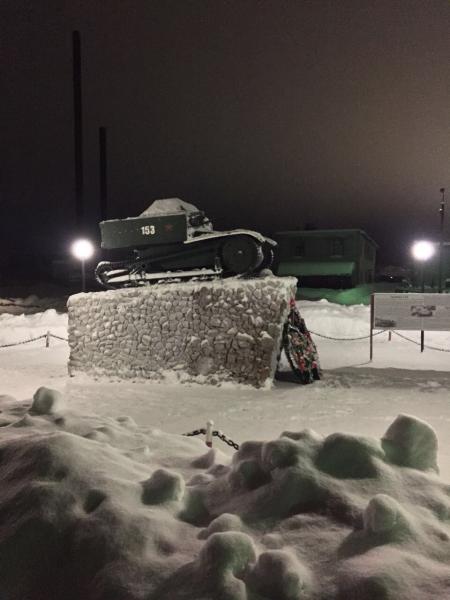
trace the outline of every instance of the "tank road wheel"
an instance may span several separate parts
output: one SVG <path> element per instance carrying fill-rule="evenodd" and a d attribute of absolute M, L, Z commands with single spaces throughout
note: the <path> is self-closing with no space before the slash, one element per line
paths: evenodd
<path fill-rule="evenodd" d="M 257 269 L 263 260 L 263 253 L 260 244 L 249 236 L 231 236 L 221 245 L 221 260 L 223 268 L 227 272 L 239 275 L 250 273 Z"/>

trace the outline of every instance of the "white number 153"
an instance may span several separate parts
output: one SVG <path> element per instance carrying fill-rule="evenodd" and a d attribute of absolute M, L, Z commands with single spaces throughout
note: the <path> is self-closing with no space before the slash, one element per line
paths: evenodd
<path fill-rule="evenodd" d="M 144 226 L 141 226 L 141 229 L 142 235 L 153 235 L 156 233 L 155 226 L 153 225 L 148 225 Z"/>

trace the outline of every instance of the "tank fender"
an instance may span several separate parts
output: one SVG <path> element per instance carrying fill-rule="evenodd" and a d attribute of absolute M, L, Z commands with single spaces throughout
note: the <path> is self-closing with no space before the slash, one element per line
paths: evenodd
<path fill-rule="evenodd" d="M 263 235 L 258 232 L 252 230 L 242 229 L 234 229 L 227 231 L 214 231 L 194 238 L 190 238 L 185 241 L 184 240 L 184 244 L 190 244 L 210 239 L 215 239 L 226 238 L 232 236 L 243 235 L 247 235 L 262 244 L 267 243 L 272 246 L 276 246 L 277 242 Z"/>

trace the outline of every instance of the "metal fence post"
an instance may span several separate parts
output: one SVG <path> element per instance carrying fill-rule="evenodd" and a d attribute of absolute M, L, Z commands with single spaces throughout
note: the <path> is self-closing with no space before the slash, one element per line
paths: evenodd
<path fill-rule="evenodd" d="M 371 294 L 370 313 L 370 347 L 369 358 L 371 362 L 373 359 L 373 338 L 374 316 L 374 307 L 375 297 L 374 293 Z"/>
<path fill-rule="evenodd" d="M 212 420 L 209 420 L 206 425 L 206 439 L 205 441 L 207 446 L 211 448 L 212 446 L 213 429 L 214 423 Z"/>

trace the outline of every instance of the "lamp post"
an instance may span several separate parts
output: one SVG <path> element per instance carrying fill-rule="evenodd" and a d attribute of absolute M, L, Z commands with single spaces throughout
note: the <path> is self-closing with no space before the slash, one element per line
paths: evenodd
<path fill-rule="evenodd" d="M 89 259 L 93 256 L 94 252 L 94 247 L 92 243 L 88 240 L 84 239 L 79 239 L 74 242 L 71 247 L 71 252 L 81 263 L 82 292 L 85 292 L 86 288 L 85 273 L 85 261 Z"/>
<path fill-rule="evenodd" d="M 414 243 L 412 247 L 412 254 L 415 259 L 420 262 L 421 268 L 421 290 L 423 294 L 425 290 L 424 273 L 424 266 L 425 262 L 433 256 L 435 252 L 435 245 L 431 242 L 423 240 Z M 421 332 L 421 352 L 425 351 L 424 350 L 424 331 L 422 328 Z"/>
<path fill-rule="evenodd" d="M 423 294 L 425 290 L 424 275 L 424 263 L 428 260 L 434 255 L 435 251 L 435 245 L 431 242 L 423 240 L 414 243 L 412 247 L 412 254 L 415 260 L 421 263 L 421 290 Z"/>
<path fill-rule="evenodd" d="M 442 293 L 442 279 L 443 255 L 444 233 L 444 224 L 445 202 L 445 187 L 440 189 L 441 196 L 440 211 L 439 209 L 440 217 L 440 231 L 439 254 L 438 282 L 438 289 L 439 293 Z"/>

